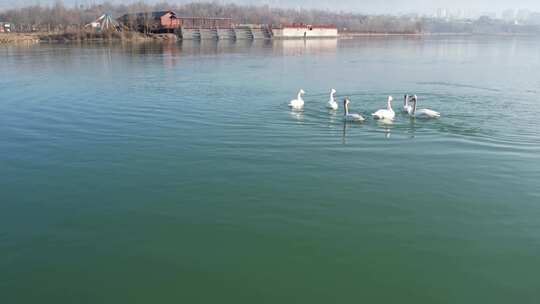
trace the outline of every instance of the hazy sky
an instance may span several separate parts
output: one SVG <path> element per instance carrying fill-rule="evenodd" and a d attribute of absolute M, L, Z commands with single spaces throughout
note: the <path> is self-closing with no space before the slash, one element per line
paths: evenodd
<path fill-rule="evenodd" d="M 405 12 L 432 13 L 438 8 L 473 10 L 479 12 L 499 12 L 505 9 L 510 8 L 518 9 L 525 8 L 533 10 L 540 11 L 540 0 L 378 0 L 336 0 L 332 1 L 326 0 L 218 0 L 218 2 L 234 2 L 244 4 L 269 4 L 274 6 L 289 7 L 315 8 L 372 13 L 401 13 Z M 38 3 L 45 4 L 51 4 L 56 0 L 0 0 L 0 9 L 2 9 Z M 103 2 L 100 0 L 63 0 L 67 4 L 89 4 Z M 181 3 L 192 2 L 196 2 L 201 0 L 169 0 L 170 3 L 176 2 Z M 121 0 L 110 0 L 110 2 L 117 3 L 128 3 L 136 1 L 134 0 L 123 1 Z M 144 2 L 160 2 L 157 0 L 147 0 Z"/>

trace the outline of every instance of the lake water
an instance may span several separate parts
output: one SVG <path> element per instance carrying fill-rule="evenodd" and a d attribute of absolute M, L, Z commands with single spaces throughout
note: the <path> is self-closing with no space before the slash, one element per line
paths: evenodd
<path fill-rule="evenodd" d="M 446 38 L 372 38 L 349 40 L 151 44 L 0 46 L 0 295 L 2 303 L 525 303 L 540 302 L 540 40 L 531 38 L 454 37 Z M 369 118 L 364 124 L 343 123 L 342 112 L 332 113 L 324 108 L 331 88 L 337 89 L 339 97 L 351 95 L 351 110 L 367 115 L 385 106 L 387 95 L 395 96 L 394 108 L 399 111 L 404 93 L 418 94 L 420 105 L 443 113 L 439 120 L 412 120 L 399 112 L 393 124 L 380 124 Z M 301 87 L 307 92 L 304 112 L 292 111 L 286 106 Z"/>

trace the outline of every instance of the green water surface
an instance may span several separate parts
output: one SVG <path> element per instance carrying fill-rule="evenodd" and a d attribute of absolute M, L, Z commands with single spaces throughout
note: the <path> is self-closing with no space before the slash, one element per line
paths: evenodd
<path fill-rule="evenodd" d="M 349 40 L 250 42 L 188 42 L 173 44 L 0 46 L 0 303 L 474 303 L 540 303 L 540 42 L 537 38 L 453 37 L 449 38 L 377 38 Z M 393 94 L 395 111 L 399 111 L 403 93 L 418 94 L 420 106 L 441 111 L 442 118 L 431 121 L 413 120 L 398 112 L 393 125 L 368 120 L 362 124 L 344 124 L 341 114 L 324 109 L 331 88 L 351 97 L 351 110 L 365 116 L 385 106 L 386 96 Z M 304 111 L 291 111 L 286 105 L 301 87 L 307 92 Z"/>

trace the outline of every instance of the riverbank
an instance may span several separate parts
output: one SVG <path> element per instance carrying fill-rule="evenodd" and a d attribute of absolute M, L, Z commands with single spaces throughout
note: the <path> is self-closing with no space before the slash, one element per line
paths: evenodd
<path fill-rule="evenodd" d="M 121 41 L 134 42 L 157 41 L 178 41 L 177 36 L 173 34 L 146 34 L 135 32 L 121 32 L 103 33 L 81 32 L 62 32 L 58 33 L 0 33 L 0 44 L 24 44 L 45 42 L 46 43 L 96 41 Z"/>

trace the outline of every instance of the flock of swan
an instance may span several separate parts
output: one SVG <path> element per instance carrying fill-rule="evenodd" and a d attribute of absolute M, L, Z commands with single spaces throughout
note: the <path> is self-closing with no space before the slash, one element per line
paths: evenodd
<path fill-rule="evenodd" d="M 412 118 L 422 118 L 426 119 L 435 118 L 439 118 L 441 114 L 430 109 L 418 109 L 417 106 L 418 97 L 415 95 L 412 96 L 412 106 L 409 101 L 411 97 L 407 93 L 404 97 L 403 107 L 402 111 L 407 114 Z M 392 107 L 393 98 L 389 95 L 387 102 L 387 106 L 385 109 L 381 109 L 371 114 L 373 118 L 378 120 L 393 121 L 395 117 L 395 113 Z M 366 119 L 363 116 L 357 113 L 350 113 L 349 110 L 350 99 L 346 96 L 343 102 L 344 112 L 344 121 L 362 122 Z M 290 101 L 288 106 L 297 110 L 303 109 L 304 105 L 303 95 L 306 93 L 302 88 L 298 93 L 297 98 Z M 336 90 L 332 89 L 330 93 L 330 98 L 327 104 L 327 108 L 332 110 L 337 111 L 339 107 L 335 99 Z"/>

